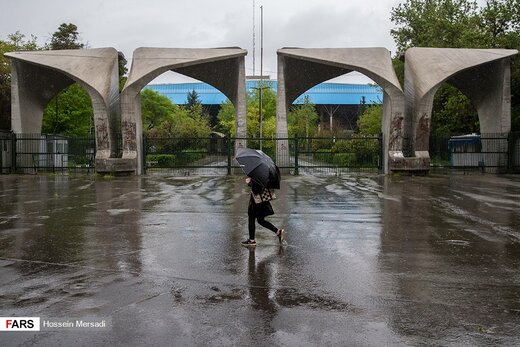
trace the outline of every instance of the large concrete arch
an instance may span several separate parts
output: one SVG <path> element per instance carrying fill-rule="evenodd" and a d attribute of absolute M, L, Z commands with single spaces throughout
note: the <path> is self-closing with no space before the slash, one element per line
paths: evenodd
<path fill-rule="evenodd" d="M 96 166 L 109 158 L 117 155 L 116 134 L 119 130 L 119 120 L 118 61 L 118 52 L 113 48 L 48 51 L 27 51 L 13 52 L 4 54 L 11 59 L 12 118 L 12 130 L 16 133 L 40 133 L 41 129 L 44 109 L 47 104 L 59 91 L 76 82 L 88 92 L 92 101 L 96 139 Z"/>
<path fill-rule="evenodd" d="M 135 165 L 137 174 L 142 173 L 142 126 L 140 96 L 141 89 L 156 77 L 170 70 L 195 78 L 212 85 L 228 97 L 235 107 L 236 132 L 235 136 L 242 139 L 236 141 L 236 147 L 245 147 L 246 123 L 245 55 L 248 51 L 234 47 L 228 48 L 194 49 L 190 48 L 139 48 L 134 51 L 132 65 L 129 76 L 121 95 L 123 150 L 122 163 L 127 166 Z"/>
<path fill-rule="evenodd" d="M 277 137 L 287 137 L 287 114 L 289 105 L 300 95 L 313 86 L 317 84 L 353 71 L 358 71 L 375 81 L 383 90 L 383 114 L 382 121 L 384 148 L 384 171 L 388 173 L 388 151 L 402 151 L 404 123 L 404 94 L 393 68 L 390 53 L 386 48 L 283 48 L 278 50 L 277 130 Z M 288 159 L 288 145 L 279 141 L 277 149 L 277 157 Z"/>
<path fill-rule="evenodd" d="M 429 149 L 429 140 L 433 102 L 436 91 L 445 82 L 452 84 L 471 99 L 478 113 L 481 133 L 508 133 L 511 129 L 510 57 L 518 54 L 518 50 L 502 49 L 468 49 L 446 48 L 409 48 L 405 54 L 405 87 L 407 127 L 405 136 L 409 139 L 409 147 L 411 151 L 427 153 Z"/>

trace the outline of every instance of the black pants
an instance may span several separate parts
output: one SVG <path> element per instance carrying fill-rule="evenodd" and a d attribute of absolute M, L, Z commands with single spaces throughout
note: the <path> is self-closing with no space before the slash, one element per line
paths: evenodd
<path fill-rule="evenodd" d="M 255 217 L 256 216 L 250 213 L 249 212 L 248 217 L 248 218 L 249 239 L 254 240 L 255 238 L 255 219 L 257 220 L 260 225 L 276 233 L 278 230 L 273 224 L 265 220 L 265 217 L 261 216 Z"/>

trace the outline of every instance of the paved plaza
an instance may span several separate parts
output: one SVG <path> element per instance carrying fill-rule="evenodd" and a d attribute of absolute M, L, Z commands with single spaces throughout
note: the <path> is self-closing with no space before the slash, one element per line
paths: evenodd
<path fill-rule="evenodd" d="M 45 320 L 97 318 L 107 322 L 106 329 L 43 329 L 38 332 L 0 332 L 0 346 L 98 346 L 168 345 L 179 346 L 334 346 L 473 346 L 520 345 L 520 176 L 465 175 L 414 177 L 366 175 L 320 176 L 284 176 L 277 200 L 272 203 L 276 214 L 268 219 L 287 230 L 287 245 L 280 247 L 275 234 L 258 226 L 256 249 L 243 248 L 239 243 L 247 237 L 247 214 L 248 192 L 242 177 L 175 177 L 155 176 L 107 178 L 82 176 L 0 176 L 0 316 L 35 317 Z"/>

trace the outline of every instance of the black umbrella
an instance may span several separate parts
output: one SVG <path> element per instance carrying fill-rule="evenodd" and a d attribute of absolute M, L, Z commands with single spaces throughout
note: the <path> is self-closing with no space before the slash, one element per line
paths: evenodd
<path fill-rule="evenodd" d="M 247 148 L 239 148 L 235 157 L 235 158 L 246 175 L 250 177 L 264 187 L 278 189 L 280 188 L 280 173 L 279 169 L 270 157 L 260 150 L 256 150 Z"/>

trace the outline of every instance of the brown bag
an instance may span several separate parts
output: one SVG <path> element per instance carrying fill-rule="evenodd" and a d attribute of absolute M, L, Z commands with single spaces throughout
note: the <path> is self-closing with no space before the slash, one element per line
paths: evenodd
<path fill-rule="evenodd" d="M 256 204 L 269 201 L 274 200 L 276 199 L 276 195 L 274 190 L 272 189 L 264 188 L 260 194 L 253 194 L 253 197 Z"/>

